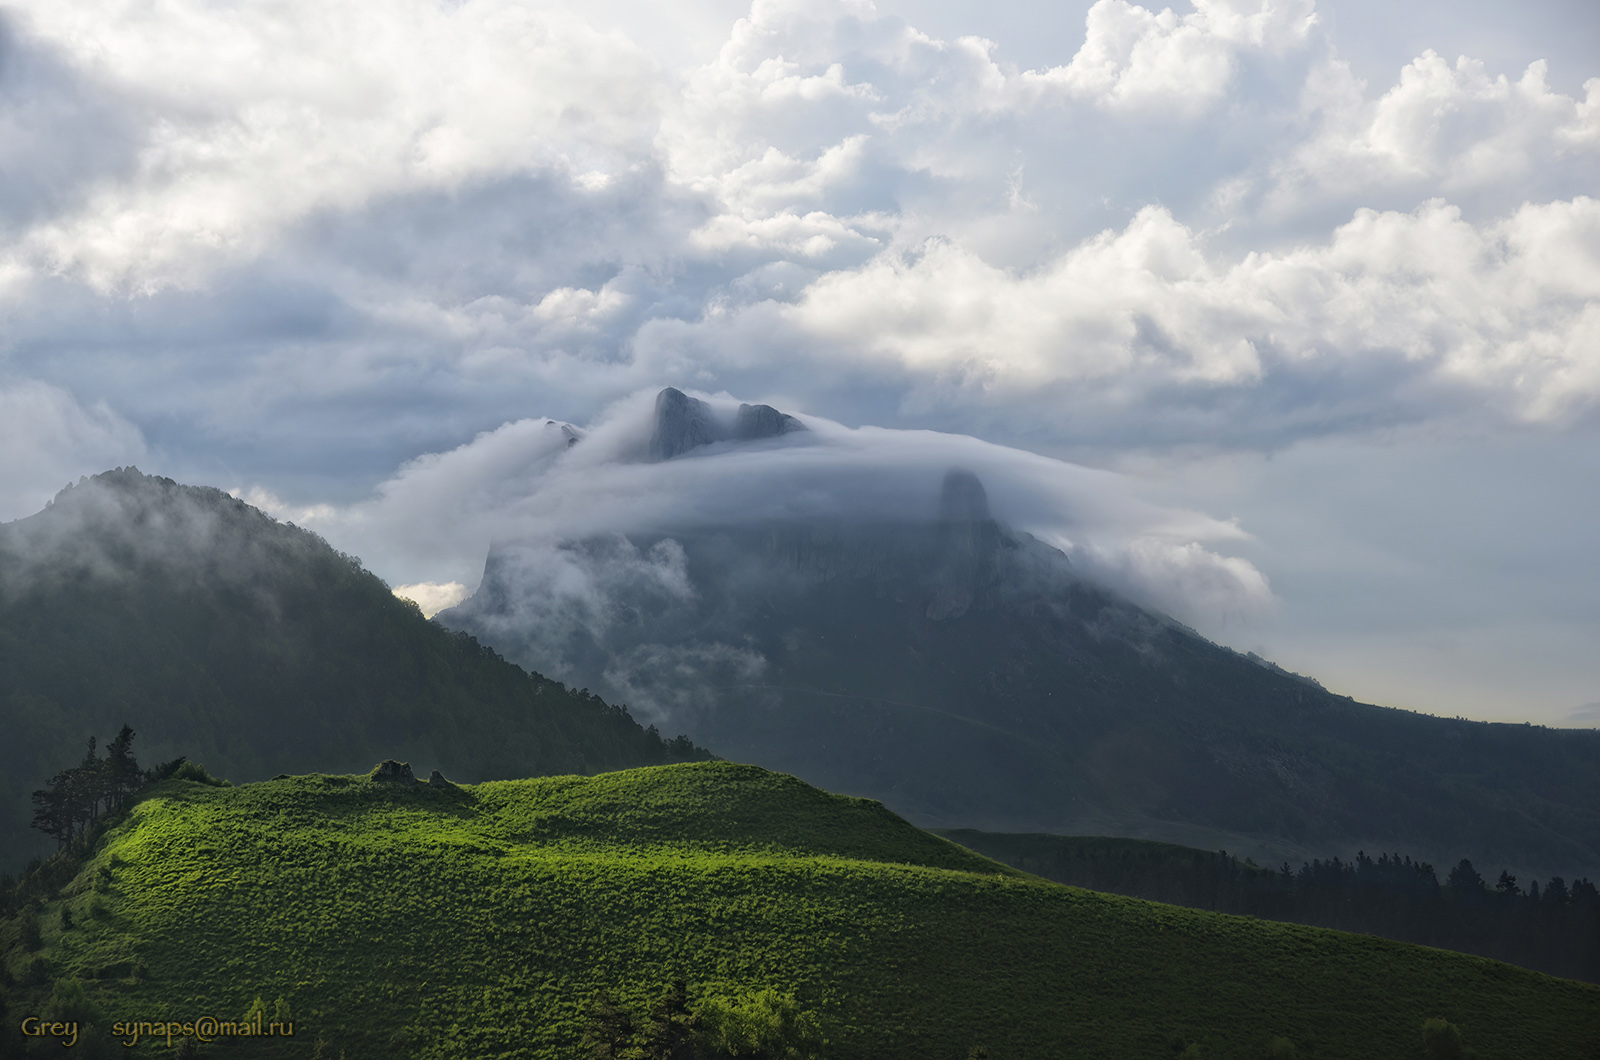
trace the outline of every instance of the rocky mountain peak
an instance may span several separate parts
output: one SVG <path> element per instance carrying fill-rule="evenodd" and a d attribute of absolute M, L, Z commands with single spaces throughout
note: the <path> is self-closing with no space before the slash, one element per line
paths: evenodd
<path fill-rule="evenodd" d="M 947 471 L 943 481 L 940 503 L 940 520 L 947 523 L 971 523 L 987 521 L 991 518 L 985 489 L 977 475 L 969 470 L 958 468 L 952 468 Z"/>
<path fill-rule="evenodd" d="M 710 405 L 669 386 L 659 393 L 655 403 L 654 426 L 647 453 L 652 460 L 667 460 L 698 447 L 720 441 L 752 441 L 805 429 L 799 420 L 767 405 L 740 404 L 731 424 L 724 422 Z"/>

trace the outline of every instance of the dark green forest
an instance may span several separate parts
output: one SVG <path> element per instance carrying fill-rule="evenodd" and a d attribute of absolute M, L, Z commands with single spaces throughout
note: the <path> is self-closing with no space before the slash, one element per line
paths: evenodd
<path fill-rule="evenodd" d="M 518 668 L 464 634 L 448 632 L 393 595 L 380 579 L 309 531 L 284 524 L 218 490 L 184 486 L 128 468 L 104 473 L 63 491 L 43 513 L 0 526 L 0 728 L 6 735 L 6 763 L 0 774 L 0 869 L 12 869 L 50 848 L 29 827 L 29 791 L 78 760 L 86 736 L 132 726 L 151 760 L 186 754 L 237 780 L 261 779 L 285 772 L 348 771 L 394 755 L 465 781 L 604 770 L 709 757 L 685 739 L 666 740 L 618 707 Z"/>
<path fill-rule="evenodd" d="M 1313 859 L 1295 868 L 1285 861 L 1274 870 L 1228 854 L 1140 840 L 951 830 L 939 833 L 985 856 L 1061 883 L 1200 909 L 1338 929 L 1476 954 L 1555 975 L 1600 982 L 1600 893 L 1587 878 L 1520 881 L 1507 869 L 1491 880 L 1462 858 L 1441 877 L 1433 865 L 1399 854 L 1358 852 L 1353 860 Z"/>

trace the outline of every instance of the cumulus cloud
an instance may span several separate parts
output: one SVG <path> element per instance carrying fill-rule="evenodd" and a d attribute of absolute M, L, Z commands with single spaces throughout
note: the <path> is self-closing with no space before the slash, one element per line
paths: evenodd
<path fill-rule="evenodd" d="M 39 161 L 35 191 L 15 195 L 0 275 L 18 315 L 9 355 L 21 371 L 76 386 L 79 360 L 55 356 L 63 335 L 150 350 L 123 399 L 141 420 L 177 413 L 242 447 L 291 442 L 308 424 L 345 448 L 382 435 L 389 451 L 518 417 L 515 399 L 581 417 L 657 379 L 744 390 L 778 386 L 820 408 L 846 409 L 844 393 L 874 393 L 871 419 L 989 430 L 1000 402 L 1020 401 L 1015 437 L 1078 444 L 1088 435 L 1160 445 L 1212 441 L 1268 446 L 1309 433 L 1357 430 L 1484 405 L 1516 419 L 1559 421 L 1593 400 L 1586 349 L 1593 201 L 1572 191 L 1573 175 L 1534 179 L 1554 160 L 1584 165 L 1600 142 L 1600 80 L 1582 101 L 1551 88 L 1538 62 L 1517 78 L 1428 52 L 1371 91 L 1338 59 L 1310 0 L 1214 0 L 1163 11 L 1099 0 L 1065 63 L 1026 71 L 1007 61 L 1004 41 L 936 38 L 863 2 L 758 0 L 704 64 L 665 70 L 616 27 L 517 2 L 281 5 L 240 14 L 190 0 L 150 9 L 107 2 L 13 13 L 12 93 L 0 114 Z M 1540 275 L 1539 260 L 1558 253 L 1572 268 L 1565 278 Z M 1397 254 L 1396 243 L 1436 240 L 1450 252 Z M 22 294 L 71 308 L 39 314 Z M 1553 193 L 1533 203 L 1515 197 L 1532 185 Z M 74 130 L 101 129 L 91 153 Z"/>
<path fill-rule="evenodd" d="M 84 475 L 100 472 L 111 466 L 136 463 L 147 455 L 143 434 L 101 400 L 85 408 L 69 391 L 34 380 L 0 385 L 0 452 L 6 455 L 0 463 L 0 519 L 18 519 L 38 511 L 63 486 Z"/>
<path fill-rule="evenodd" d="M 644 52 L 621 35 L 599 32 L 575 17 L 506 0 L 477 0 L 446 6 L 414 0 L 382 6 L 296 2 L 244 8 L 185 2 L 160 9 L 109 2 L 32 7 L 14 15 L 21 41 L 61 56 L 89 93 L 119 99 L 133 149 L 128 163 L 111 176 L 89 173 L 65 208 L 37 219 L 13 248 L 13 257 L 39 270 L 70 274 L 101 290 L 152 290 L 168 284 L 197 285 L 217 266 L 263 254 L 286 226 L 316 211 L 357 209 L 375 198 L 535 168 L 567 172 L 580 187 L 600 187 L 649 140 L 653 70 Z"/>
<path fill-rule="evenodd" d="M 1196 0 L 1193 13 L 1181 16 L 1168 7 L 1156 13 L 1124 0 L 1098 0 L 1088 12 L 1085 43 L 1067 65 L 1031 74 L 1028 81 L 1041 86 L 1061 87 L 1073 96 L 1118 109 L 1167 107 L 1190 113 L 1202 110 L 1223 96 L 1237 71 L 1237 54 L 1246 50 L 1277 52 L 1305 45 L 1316 21 L 1312 0 Z"/>
<path fill-rule="evenodd" d="M 1600 394 L 1600 365 L 1594 340 L 1600 312 L 1600 201 L 1582 196 L 1572 201 L 1525 206 L 1504 221 L 1474 226 L 1447 202 L 1434 200 L 1409 213 L 1361 210 L 1326 243 L 1250 255 L 1233 262 L 1208 254 L 1203 237 L 1159 207 L 1146 208 L 1122 231 L 1106 231 L 1036 270 L 1020 273 L 992 266 L 961 246 L 942 241 L 880 255 L 858 269 L 825 274 L 777 315 L 803 332 L 890 361 L 923 387 L 942 386 L 961 399 L 1024 405 L 1037 389 L 1068 384 L 1123 396 L 1188 386 L 1204 392 L 1230 388 L 1279 388 L 1279 400 L 1319 400 L 1315 390 L 1292 385 L 1327 362 L 1386 361 L 1398 375 L 1435 389 L 1441 406 L 1456 388 L 1521 420 L 1552 420 L 1591 406 Z"/>
<path fill-rule="evenodd" d="M 1548 86 L 1548 63 L 1535 60 L 1516 80 L 1489 71 L 1483 62 L 1464 55 L 1452 63 L 1429 49 L 1400 71 L 1398 83 L 1373 99 L 1343 61 L 1329 60 L 1309 76 L 1303 102 L 1318 118 L 1315 132 L 1275 167 L 1275 208 L 1282 210 L 1296 197 L 1361 194 L 1398 188 L 1425 189 L 1455 195 L 1487 188 L 1503 188 L 1524 196 L 1535 188 L 1570 194 L 1572 188 L 1591 189 L 1595 150 L 1600 148 L 1600 119 L 1596 118 L 1600 78 L 1587 81 L 1584 100 L 1565 95 Z"/>

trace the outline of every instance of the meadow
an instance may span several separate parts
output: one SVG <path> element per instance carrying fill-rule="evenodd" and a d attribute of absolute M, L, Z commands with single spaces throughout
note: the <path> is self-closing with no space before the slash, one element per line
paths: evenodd
<path fill-rule="evenodd" d="M 307 775 L 232 787 L 166 780 L 111 824 L 68 884 L 39 911 L 25 910 L 0 929 L 9 980 L 8 1022 L 31 1013 L 77 1018 L 86 1028 L 73 1056 L 129 1055 L 109 1034 L 115 1022 L 242 1018 L 259 997 L 268 1015 L 293 1020 L 295 1037 L 220 1040 L 202 1055 L 459 1058 L 573 1058 L 593 1005 L 604 995 L 643 1009 L 681 978 L 694 998 L 737 998 L 770 988 L 791 994 L 823 1024 L 829 1057 L 878 1060 L 963 1060 L 979 1044 L 994 1058 L 1266 1057 L 1273 1039 L 1317 1060 L 1419 1057 L 1423 1020 L 1448 1018 L 1480 1058 L 1594 1058 L 1600 1048 L 1600 989 L 1465 955 L 1328 930 L 1203 912 L 1061 886 L 1008 868 L 907 823 L 872 801 L 835 796 L 758 767 L 712 762 L 464 786 L 402 783 L 359 776 Z M 39 1055 L 59 1055 L 55 1041 L 38 1041 Z M 165 1039 L 132 1050 L 165 1051 Z M 40 937 L 23 938 L 31 916 Z"/>

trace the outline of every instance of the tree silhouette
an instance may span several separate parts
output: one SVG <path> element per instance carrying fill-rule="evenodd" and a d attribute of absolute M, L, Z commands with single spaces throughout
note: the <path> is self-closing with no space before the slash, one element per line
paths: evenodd
<path fill-rule="evenodd" d="M 124 807 L 130 797 L 150 779 L 141 772 L 130 750 L 135 733 L 125 724 L 103 758 L 97 754 L 97 739 L 89 736 L 85 756 L 78 766 L 59 772 L 48 781 L 46 787 L 31 794 L 34 807 L 33 826 L 58 840 L 58 849 L 67 848 L 83 838 L 102 814 Z"/>

